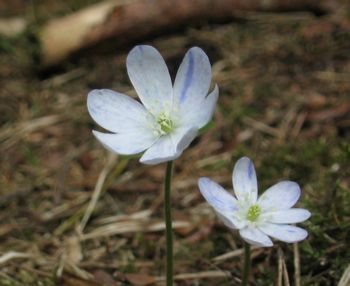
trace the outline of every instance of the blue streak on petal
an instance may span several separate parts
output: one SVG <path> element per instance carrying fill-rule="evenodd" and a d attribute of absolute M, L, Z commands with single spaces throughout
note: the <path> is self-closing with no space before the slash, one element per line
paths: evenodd
<path fill-rule="evenodd" d="M 193 78 L 194 64 L 194 60 L 192 52 L 193 51 L 189 51 L 189 59 L 188 68 L 186 72 L 185 78 L 185 82 L 181 92 L 180 101 L 181 104 L 186 98 L 186 95 L 189 87 L 190 87 Z"/>
<path fill-rule="evenodd" d="M 254 170 L 254 166 L 251 160 L 249 160 L 248 171 L 248 175 L 249 179 L 252 179 L 253 174 Z"/>
<path fill-rule="evenodd" d="M 230 205 L 217 198 L 211 191 L 209 195 L 208 193 L 207 199 L 208 203 L 212 205 L 216 210 L 221 211 L 229 210 L 232 211 L 236 211 L 237 209 L 234 205 Z"/>

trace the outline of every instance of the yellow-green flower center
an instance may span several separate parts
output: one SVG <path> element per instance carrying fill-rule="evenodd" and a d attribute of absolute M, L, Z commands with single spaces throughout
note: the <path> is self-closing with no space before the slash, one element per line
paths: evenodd
<path fill-rule="evenodd" d="M 164 114 L 160 114 L 157 120 L 157 122 L 159 125 L 161 130 L 164 134 L 168 134 L 169 133 L 173 130 L 174 126 L 174 125 L 173 121 Z"/>
<path fill-rule="evenodd" d="M 261 209 L 258 205 L 254 205 L 250 207 L 247 213 L 247 219 L 252 222 L 257 220 L 257 219 L 261 213 Z"/>

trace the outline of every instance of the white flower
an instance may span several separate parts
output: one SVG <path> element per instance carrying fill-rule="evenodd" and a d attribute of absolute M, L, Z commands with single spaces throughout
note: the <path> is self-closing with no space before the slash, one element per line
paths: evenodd
<path fill-rule="evenodd" d="M 112 133 L 93 132 L 97 139 L 108 149 L 116 153 L 128 155 L 135 154 L 145 151 L 139 162 L 147 164 L 155 164 L 176 159 L 186 149 L 197 134 L 198 130 L 209 122 L 213 114 L 218 95 L 218 86 L 208 95 L 209 88 L 211 81 L 211 66 L 208 58 L 204 51 L 197 47 L 191 48 L 186 54 L 179 68 L 173 85 L 166 65 L 163 58 L 155 48 L 145 45 L 141 45 L 133 48 L 127 56 L 127 71 L 130 79 L 142 103 L 137 101 L 126 95 L 106 89 L 91 91 L 88 95 L 87 106 L 91 117 L 101 126 Z"/>
<path fill-rule="evenodd" d="M 254 166 L 251 160 L 246 157 L 242 157 L 236 164 L 234 168 L 232 178 L 235 197 L 226 191 L 219 185 L 213 181 L 207 178 L 200 178 L 198 184 L 202 194 L 226 225 L 233 229 L 238 229 L 240 234 L 245 241 L 251 244 L 266 247 L 274 245 L 268 236 L 290 243 L 300 241 L 307 237 L 307 231 L 301 228 L 288 224 L 301 222 L 307 220 L 311 215 L 308 210 L 291 207 L 296 203 L 300 196 L 301 190 L 297 183 L 289 181 L 283 181 L 274 185 L 267 190 L 258 198 L 258 192 L 257 179 Z"/>

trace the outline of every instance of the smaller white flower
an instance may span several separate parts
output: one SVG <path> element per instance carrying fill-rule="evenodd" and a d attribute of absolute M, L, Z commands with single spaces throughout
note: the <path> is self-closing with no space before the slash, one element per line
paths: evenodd
<path fill-rule="evenodd" d="M 218 96 L 218 86 L 208 95 L 211 79 L 211 67 L 208 57 L 201 48 L 193 47 L 187 52 L 179 68 L 173 86 L 168 69 L 162 57 L 155 48 L 145 45 L 140 45 L 132 49 L 127 57 L 127 71 L 130 79 L 140 99 L 141 103 L 124 94 L 105 89 L 91 91 L 88 95 L 87 106 L 91 117 L 100 125 L 112 133 L 93 132 L 96 138 L 107 148 L 115 153 L 127 155 L 136 154 L 145 151 L 139 162 L 147 164 L 156 164 L 176 159 L 189 145 L 196 136 L 199 129 L 206 125 L 210 120 L 213 114 Z"/>
<path fill-rule="evenodd" d="M 291 243 L 300 241 L 306 238 L 308 234 L 306 230 L 289 224 L 302 222 L 308 219 L 311 215 L 309 211 L 301 208 L 292 208 L 300 197 L 301 190 L 297 183 L 290 181 L 283 181 L 274 185 L 267 190 L 258 198 L 258 192 L 257 179 L 254 166 L 251 160 L 246 157 L 242 157 L 236 164 L 233 171 L 232 178 L 235 197 L 229 193 L 216 183 L 208 178 L 200 178 L 198 183 L 200 191 L 207 201 L 215 210 L 218 215 L 229 228 L 238 229 L 241 236 L 245 241 L 251 244 L 264 247 L 268 247 L 273 245 L 270 237 L 286 242 Z"/>

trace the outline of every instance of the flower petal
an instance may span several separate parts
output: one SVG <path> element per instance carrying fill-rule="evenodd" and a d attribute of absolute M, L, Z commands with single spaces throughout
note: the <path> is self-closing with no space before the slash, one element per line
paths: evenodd
<path fill-rule="evenodd" d="M 292 208 L 292 209 L 283 210 L 270 212 L 263 213 L 261 216 L 262 219 L 268 222 L 280 224 L 295 223 L 303 222 L 304 221 L 308 219 L 311 215 L 311 214 L 308 210 L 296 208 Z"/>
<path fill-rule="evenodd" d="M 132 132 L 126 133 L 110 134 L 99 132 L 94 130 L 93 133 L 96 138 L 108 149 L 113 152 L 126 155 L 136 154 L 141 152 L 148 148 L 158 139 L 151 131 L 147 132 L 146 130 L 140 129 Z"/>
<path fill-rule="evenodd" d="M 232 229 L 241 229 L 245 227 L 246 226 L 246 222 L 237 218 L 236 216 L 232 215 L 232 213 L 224 213 L 216 212 L 218 216 L 226 226 Z"/>
<path fill-rule="evenodd" d="M 287 225 L 281 225 L 267 223 L 259 227 L 261 231 L 270 236 L 279 240 L 290 243 L 297 242 L 305 239 L 308 235 L 307 231 L 301 228 L 295 226 Z"/>
<path fill-rule="evenodd" d="M 248 227 L 241 229 L 239 232 L 243 239 L 250 244 L 262 247 L 271 247 L 273 244 L 270 238 L 265 234 L 261 231 L 259 229 L 250 227 Z"/>
<path fill-rule="evenodd" d="M 174 97 L 175 101 L 179 106 L 182 115 L 189 111 L 195 106 L 199 104 L 206 96 L 208 92 L 211 80 L 211 66 L 209 60 L 207 56 L 203 50 L 197 47 L 192 47 L 186 54 L 181 64 L 177 73 L 174 85 Z"/>
<path fill-rule="evenodd" d="M 198 180 L 198 184 L 200 191 L 209 204 L 217 211 L 221 213 L 226 212 L 233 212 L 237 210 L 237 201 L 234 197 L 218 184 L 206 177 L 203 177 Z"/>
<path fill-rule="evenodd" d="M 290 208 L 296 203 L 300 196 L 301 191 L 299 186 L 297 183 L 290 181 L 283 181 L 274 185 L 264 192 L 259 198 L 258 203 L 262 209 L 262 210 L 267 211 L 285 210 Z"/>
<path fill-rule="evenodd" d="M 88 95 L 87 104 L 88 110 L 91 116 L 99 125 L 108 130 L 114 132 L 130 131 L 136 127 L 145 125 L 148 119 L 149 115 L 145 109 L 140 103 L 128 96 L 111 90 L 104 89 L 100 90 L 92 90 Z"/>
<path fill-rule="evenodd" d="M 186 149 L 196 136 L 198 129 L 196 128 L 180 127 L 182 128 L 177 128 L 170 133 L 166 135 L 160 137 L 158 141 L 147 150 L 143 155 L 140 160 L 141 163 L 152 165 L 168 161 L 173 160 L 179 157 L 185 149 Z"/>
<path fill-rule="evenodd" d="M 133 48 L 129 53 L 127 57 L 127 71 L 130 79 L 137 93 L 145 107 L 156 117 L 163 112 L 170 111 L 172 107 L 173 95 L 173 91 L 172 84 L 169 72 L 164 60 L 158 51 L 153 47 L 146 45 L 140 45 Z"/>
<path fill-rule="evenodd" d="M 248 202 L 254 204 L 257 199 L 257 190 L 258 188 L 257 183 L 257 179 L 255 170 L 253 162 L 247 157 L 243 157 L 239 159 L 235 165 L 232 176 L 233 185 L 235 194 L 240 201 L 244 202 Z"/>
<path fill-rule="evenodd" d="M 185 125 L 192 126 L 198 126 L 196 127 L 201 128 L 204 126 L 209 122 L 213 115 L 218 97 L 219 93 L 219 90 L 217 85 L 215 85 L 215 87 L 213 91 L 206 97 L 202 100 L 200 104 L 193 106 L 191 112 L 187 112 L 183 114 L 181 114 L 180 122 Z"/>

